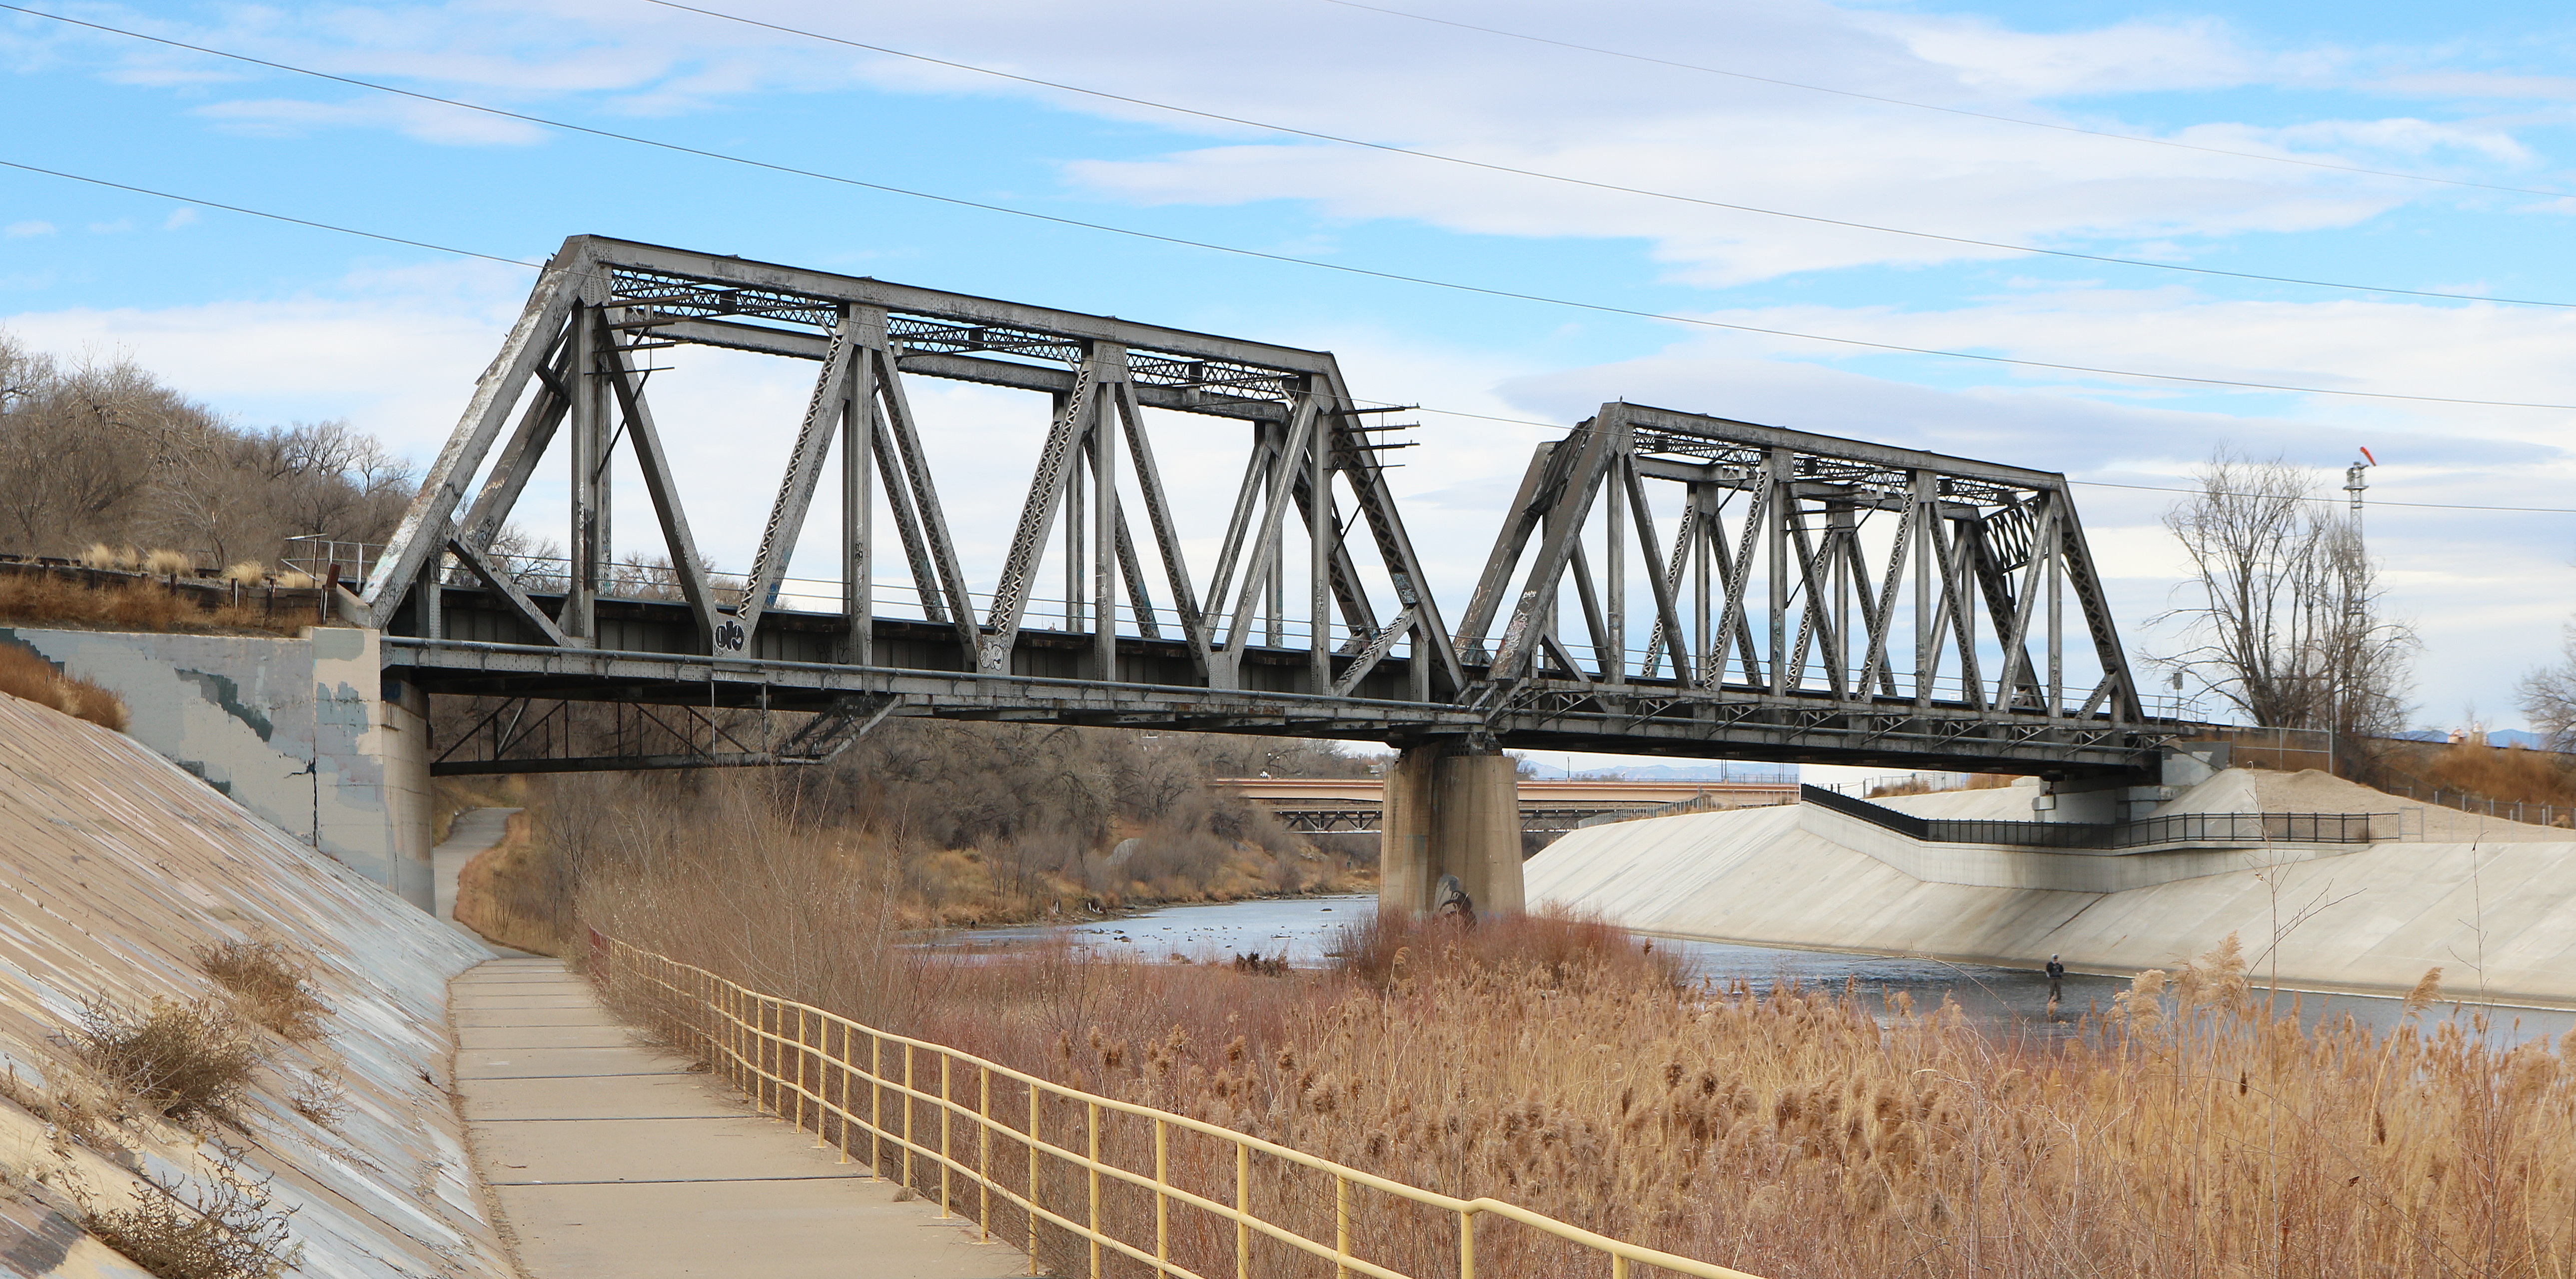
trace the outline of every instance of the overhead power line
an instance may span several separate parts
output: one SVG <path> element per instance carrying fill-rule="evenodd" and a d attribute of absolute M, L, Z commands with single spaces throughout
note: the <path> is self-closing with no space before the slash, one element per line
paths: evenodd
<path fill-rule="evenodd" d="M 0 166 L 43 175 L 175 201 L 182 204 L 212 208 L 304 227 L 537 270 L 539 265 L 516 259 L 256 209 L 0 159 Z"/>
<path fill-rule="evenodd" d="M 705 8 L 675 0 L 641 0 L 645 3 L 767 30 L 1053 90 L 1251 128 L 1486 171 L 1571 185 L 1596 190 L 1834 227 L 2000 251 L 2056 257 L 2094 263 L 2287 285 L 2409 296 L 2559 308 L 2576 307 L 2576 302 L 2487 296 L 2283 276 L 2138 259 L 1966 237 L 1748 205 L 1523 168 L 1240 117 L 1008 72 Z"/>
<path fill-rule="evenodd" d="M 1371 269 L 1167 235 L 809 171 L 487 108 L 472 108 L 537 123 L 882 192 L 1166 244 L 1468 294 L 1697 327 L 1832 344 L 1854 348 L 2122 378 L 2300 394 L 2466 406 L 2576 411 L 2576 403 L 2506 401 L 2327 388 L 2108 368 L 1912 346 L 1758 326 L 1501 289 Z M 523 261 L 395 237 L 0 159 L 7 167 L 290 223 L 526 267 Z M 388 90 L 408 96 L 426 97 L 401 90 Z"/>
<path fill-rule="evenodd" d="M 302 227 L 424 249 L 535 270 L 538 265 L 517 259 L 241 206 L 0 159 L 0 166 L 202 207 L 213 208 Z M 2576 514 L 2576 508 L 2557 508 L 2379 501 L 2373 506 L 2522 513 Z M 1550 429 L 1565 429 L 1565 424 L 1418 405 L 1419 411 L 1460 418 Z M 2079 485 L 2177 493 L 2196 493 L 2200 490 L 2082 480 L 2069 481 Z M 2318 498 L 2309 500 L 2331 502 L 2336 499 Z"/>
<path fill-rule="evenodd" d="M 2576 514 L 2576 508 L 2555 508 L 2477 504 L 2388 501 L 2375 499 L 2369 504 L 2374 507 L 2514 513 Z M 1421 404 L 1404 406 L 1413 411 L 1471 420 L 1565 431 L 1568 424 L 1480 413 Z M 2195 495 L 2205 493 L 2203 489 L 2072 479 L 2068 483 L 2083 486 Z M 2297 499 L 2320 504 L 2340 506 L 2347 500 L 2337 497 L 2313 496 Z M 2253 494 L 2221 493 L 2216 496 L 2247 497 L 2265 496 Z M 1371 404 L 1387 403 L 1379 401 L 1362 401 Z"/>
<path fill-rule="evenodd" d="M 646 3 L 768 30 L 1054 90 L 1343 145 L 1603 191 L 1848 229 L 2014 253 L 2054 257 L 2100 264 L 2255 282 L 2389 295 L 2563 309 L 2576 308 L 2576 302 L 2467 294 L 2277 275 L 2121 257 L 1979 239 L 1758 207 L 1520 168 L 1221 114 L 1010 73 L 730 14 L 670 0 L 642 0 Z M 818 177 L 830 176 L 763 163 L 722 152 L 678 145 L 424 93 L 9 4 L 0 4 L 0 10 L 24 13 L 106 33 L 338 83 L 557 128 Z"/>
<path fill-rule="evenodd" d="M 2467 406 L 2576 411 L 2576 404 L 2511 401 L 2329 388 L 2109 368 L 1924 347 L 1758 326 L 1415 276 L 1146 231 L 853 178 L 452 99 L 80 21 L 0 3 L 0 11 L 14 11 L 343 84 L 567 131 L 856 188 L 1147 241 L 1462 293 L 1696 327 L 1826 343 L 1861 349 L 2102 376 L 2250 390 Z M 258 216 L 405 243 L 413 242 L 210 201 L 190 201 Z M 175 199 L 186 198 L 79 175 L 15 164 L 18 168 Z M 492 256 L 419 243 L 423 247 L 483 258 Z"/>
<path fill-rule="evenodd" d="M 1319 0 L 1323 3 L 1505 38 L 1695 72 L 1842 97 L 2009 124 L 2188 151 L 2376 177 L 2553 198 L 2570 198 L 2576 192 L 2524 187 L 2357 166 L 2292 156 L 2249 152 L 1909 100 L 1707 66 L 1524 33 L 1347 0 Z"/>

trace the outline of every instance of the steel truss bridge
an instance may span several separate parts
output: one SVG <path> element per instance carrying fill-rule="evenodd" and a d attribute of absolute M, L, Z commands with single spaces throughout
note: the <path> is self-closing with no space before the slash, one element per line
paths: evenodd
<path fill-rule="evenodd" d="M 1389 483 L 1392 450 L 1413 447 L 1386 407 L 1356 398 L 1331 354 L 659 246 L 579 236 L 555 254 L 363 588 L 336 596 L 343 619 L 384 631 L 388 676 L 430 694 L 502 698 L 471 734 L 440 744 L 436 771 L 452 773 L 820 760 L 890 715 L 1944 769 L 2112 776 L 2152 766 L 2155 745 L 2184 727 L 2145 715 L 2064 480 L 2057 474 L 1615 402 L 1537 450 L 1463 609 L 1443 611 Z M 731 437 L 738 421 L 658 418 L 656 352 L 707 347 L 809 362 L 817 370 L 748 569 L 720 577 L 692 531 L 748 514 L 688 508 L 668 441 Z M 922 378 L 1026 392 L 1034 452 L 931 464 L 942 426 L 915 407 Z M 504 533 L 545 466 L 562 468 L 568 556 L 552 566 L 510 556 Z M 639 727 L 613 755 L 588 755 L 561 723 L 583 703 L 608 703 Z M 944 498 L 1018 491 L 1017 523 L 959 535 Z M 1231 454 L 1231 490 L 1164 470 L 1160 457 Z M 641 487 L 643 537 L 613 541 L 612 514 Z M 818 712 L 791 731 L 745 728 L 748 711 Z M 789 579 L 789 562 L 831 566 L 821 589 Z M 1418 460 L 1475 445 L 1434 441 Z M 637 542 L 666 567 L 638 570 Z"/>

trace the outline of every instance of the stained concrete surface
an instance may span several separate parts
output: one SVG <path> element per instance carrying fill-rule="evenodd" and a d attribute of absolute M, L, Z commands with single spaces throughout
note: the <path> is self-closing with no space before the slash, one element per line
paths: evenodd
<path fill-rule="evenodd" d="M 451 1017 L 457 1033 L 456 1088 L 480 1167 L 529 1279 L 648 1278 L 756 1274 L 777 1279 L 861 1275 L 874 1279 L 996 1279 L 1025 1273 L 1025 1255 L 1002 1245 L 975 1242 L 967 1221 L 937 1218 L 935 1204 L 894 1201 L 894 1186 L 869 1180 L 866 1166 L 814 1145 L 811 1135 L 758 1115 L 731 1092 L 681 1059 L 632 1043 L 624 1026 L 598 1005 L 589 987 L 554 959 L 493 959 L 451 984 Z"/>

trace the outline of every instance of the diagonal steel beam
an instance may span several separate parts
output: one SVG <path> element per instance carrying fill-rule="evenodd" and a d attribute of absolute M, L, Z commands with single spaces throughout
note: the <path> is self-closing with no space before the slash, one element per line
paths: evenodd
<path fill-rule="evenodd" d="M 1086 360 L 1074 389 L 1057 412 L 1041 453 L 995 591 L 977 661 L 977 669 L 990 673 L 1007 672 L 1012 651 L 1025 618 L 1031 586 L 1059 505 L 1063 503 L 1077 448 L 1091 423 L 1096 389 L 1093 366 Z"/>
<path fill-rule="evenodd" d="M 416 580 L 425 561 L 439 550 L 441 536 L 536 367 L 552 347 L 593 267 L 577 236 L 545 268 L 497 357 L 481 376 L 453 434 L 431 465 L 370 575 L 364 600 L 371 627 L 385 627 Z"/>
<path fill-rule="evenodd" d="M 677 483 L 649 404 L 644 395 L 643 382 L 611 327 L 599 328 L 604 369 L 617 400 L 644 484 L 655 510 L 675 576 L 697 624 L 700 646 L 710 653 L 717 624 L 715 597 L 677 491 Z"/>
<path fill-rule="evenodd" d="M 852 338 L 856 315 L 845 312 L 835 332 L 804 416 L 789 461 L 746 581 L 746 592 L 735 619 L 739 630 L 718 636 L 718 647 L 727 651 L 748 652 L 761 614 L 784 574 L 802 530 L 822 469 L 822 462 L 846 405 L 844 388 L 854 357 L 861 354 Z"/>

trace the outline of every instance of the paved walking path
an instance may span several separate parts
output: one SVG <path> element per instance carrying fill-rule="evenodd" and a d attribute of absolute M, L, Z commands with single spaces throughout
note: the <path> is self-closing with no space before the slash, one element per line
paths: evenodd
<path fill-rule="evenodd" d="M 508 818 L 522 810 L 515 808 L 478 808 L 459 813 L 452 822 L 448 838 L 432 848 L 435 917 L 481 942 L 496 955 L 523 956 L 524 952 L 490 943 L 454 917 L 459 872 L 473 857 L 499 842 L 505 833 Z"/>
<path fill-rule="evenodd" d="M 1026 1255 L 1001 1245 L 974 1243 L 970 1225 L 937 1218 L 934 1203 L 893 1201 L 894 1185 L 866 1180 L 867 1168 L 815 1147 L 812 1135 L 755 1115 L 738 1096 L 673 1056 L 636 1046 L 627 1031 L 558 960 L 496 958 L 456 978 L 449 991 L 459 1047 L 455 1081 L 479 1166 L 529 1279 L 662 1279 L 693 1275 L 782 1279 L 999 1279 L 1026 1273 Z"/>

